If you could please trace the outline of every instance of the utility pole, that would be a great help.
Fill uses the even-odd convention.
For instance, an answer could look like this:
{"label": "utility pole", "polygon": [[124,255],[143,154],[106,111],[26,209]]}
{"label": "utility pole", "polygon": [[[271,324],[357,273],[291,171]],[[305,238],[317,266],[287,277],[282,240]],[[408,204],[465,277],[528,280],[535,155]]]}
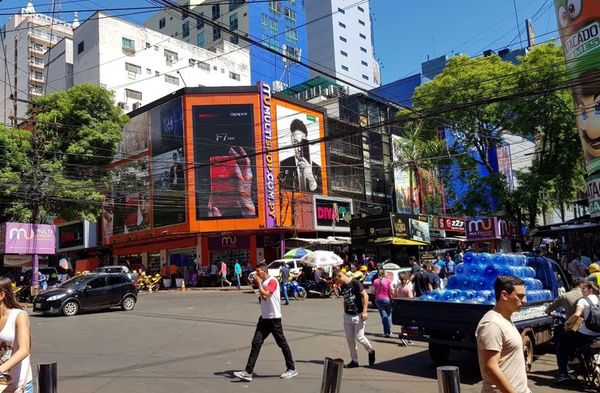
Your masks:
{"label": "utility pole", "polygon": [[[29,205],[32,213],[30,221],[34,226],[41,223],[41,208],[40,204],[41,198],[41,176],[40,172],[41,152],[43,144],[39,137],[37,130],[37,118],[38,110],[35,104],[32,104],[31,117],[33,121],[31,129],[31,148],[30,152],[31,156],[31,180],[29,193]],[[39,269],[39,255],[35,253],[32,257],[31,295],[34,296],[37,294],[39,285],[38,275]]]}

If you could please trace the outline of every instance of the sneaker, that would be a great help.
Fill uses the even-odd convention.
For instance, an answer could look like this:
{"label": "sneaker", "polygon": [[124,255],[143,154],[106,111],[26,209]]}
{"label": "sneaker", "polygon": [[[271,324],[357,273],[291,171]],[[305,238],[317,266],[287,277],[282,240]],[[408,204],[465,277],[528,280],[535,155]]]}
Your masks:
{"label": "sneaker", "polygon": [[288,369],[279,377],[282,379],[289,379],[294,377],[298,375],[298,372],[294,369]]}
{"label": "sneaker", "polygon": [[369,366],[373,366],[375,362],[375,349],[368,353],[370,354],[368,355],[369,359]]}
{"label": "sneaker", "polygon": [[248,382],[251,382],[252,380],[252,374],[248,373],[244,370],[242,371],[238,371],[233,373],[233,375],[241,380]]}
{"label": "sneaker", "polygon": [[359,367],[359,366],[358,362],[354,361],[349,362],[348,364],[344,365],[344,368],[355,368]]}
{"label": "sneaker", "polygon": [[568,374],[558,373],[554,379],[553,382],[553,384],[561,384],[565,382],[570,380],[570,378]]}

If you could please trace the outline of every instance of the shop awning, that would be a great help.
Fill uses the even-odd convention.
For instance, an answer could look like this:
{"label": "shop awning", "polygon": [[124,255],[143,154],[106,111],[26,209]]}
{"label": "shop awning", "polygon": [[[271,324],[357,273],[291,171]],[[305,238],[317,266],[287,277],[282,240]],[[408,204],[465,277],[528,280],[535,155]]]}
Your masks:
{"label": "shop awning", "polygon": [[379,238],[375,240],[375,243],[384,245],[389,244],[397,245],[418,246],[424,246],[429,245],[428,243],[414,240],[397,237],[387,237],[385,238]]}

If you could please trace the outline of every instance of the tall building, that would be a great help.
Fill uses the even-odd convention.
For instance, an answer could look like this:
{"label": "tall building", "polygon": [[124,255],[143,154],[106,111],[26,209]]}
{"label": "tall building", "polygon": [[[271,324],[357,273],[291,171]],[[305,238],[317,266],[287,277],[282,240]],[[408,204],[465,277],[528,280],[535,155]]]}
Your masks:
{"label": "tall building", "polygon": [[[343,85],[347,81],[365,90],[373,89],[380,85],[380,74],[379,65],[375,58],[374,42],[369,5],[368,1],[358,3],[353,0],[305,0],[307,24],[309,63],[326,73],[336,77],[337,81]],[[310,76],[315,77],[321,74],[311,70]],[[358,93],[357,89],[349,87],[350,93]]]}
{"label": "tall building", "polygon": [[78,25],[77,18],[71,24],[36,12],[32,1],[28,1],[26,7],[9,19],[0,32],[2,51],[0,57],[5,60],[0,62],[0,77],[4,82],[0,88],[0,121],[4,124],[15,125],[21,123],[26,116],[29,100],[45,93],[45,84],[48,74],[44,66],[44,55],[47,50],[63,38],[72,36],[74,27]]}
{"label": "tall building", "polygon": [[[299,0],[248,2],[244,0],[230,0],[229,3],[200,0],[178,0],[177,3],[188,7],[193,12],[204,16],[229,29],[252,39],[262,41],[266,46],[304,62],[307,58],[307,47],[306,18],[304,10],[305,1]],[[145,26],[203,48],[212,48],[226,41],[249,48],[250,56],[251,84],[262,81],[272,84],[274,90],[279,90],[302,82],[309,78],[307,69],[285,59],[267,50],[248,44],[234,35],[226,33],[219,28],[205,23],[192,17],[186,12],[179,12],[167,9],[157,13],[145,22]]]}
{"label": "tall building", "polygon": [[48,92],[64,90],[76,84],[87,82],[102,86],[114,92],[115,100],[124,111],[131,111],[184,87],[211,86],[246,86],[250,84],[249,56],[248,51],[228,42],[221,42],[210,50],[204,49],[160,33],[148,28],[136,25],[102,12],[97,12],[84,22],[74,31],[72,40],[67,38],[60,42],[47,53],[45,60],[49,71]]}

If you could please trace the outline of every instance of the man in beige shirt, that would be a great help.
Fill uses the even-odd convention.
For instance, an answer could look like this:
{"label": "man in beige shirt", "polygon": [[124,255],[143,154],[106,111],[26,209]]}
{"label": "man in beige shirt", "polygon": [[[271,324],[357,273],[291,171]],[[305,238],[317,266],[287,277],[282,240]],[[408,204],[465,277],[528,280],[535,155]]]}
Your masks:
{"label": "man in beige shirt", "polygon": [[519,278],[509,275],[497,276],[494,287],[495,291],[496,304],[493,309],[487,312],[478,324],[476,332],[479,366],[483,380],[482,393],[530,393],[527,383],[527,378],[522,339],[520,334],[512,322],[510,316],[526,303],[524,282]]}
{"label": "man in beige shirt", "polygon": [[560,308],[564,309],[566,319],[570,318],[575,312],[577,303],[582,297],[582,295],[580,287],[576,287],[570,291],[562,294],[556,299],[546,308],[545,313],[549,315],[554,311]]}

